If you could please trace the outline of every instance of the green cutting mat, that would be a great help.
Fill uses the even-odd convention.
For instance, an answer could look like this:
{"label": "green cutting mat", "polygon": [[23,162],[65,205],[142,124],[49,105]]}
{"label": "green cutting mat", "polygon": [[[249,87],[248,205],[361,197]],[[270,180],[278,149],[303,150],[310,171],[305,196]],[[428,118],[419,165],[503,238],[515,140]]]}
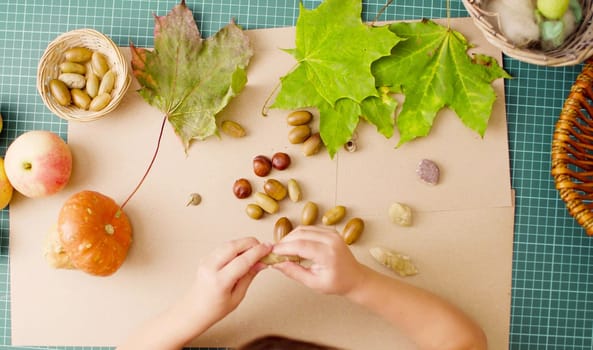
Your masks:
{"label": "green cutting mat", "polygon": [[[505,57],[504,66],[514,78],[505,82],[511,158],[512,184],[516,191],[516,217],[513,262],[513,281],[510,349],[593,349],[593,241],[585,236],[582,230],[567,213],[555,190],[550,174],[550,146],[554,124],[568,90],[582,67],[546,68],[527,64]],[[0,111],[5,119],[4,129],[0,135],[0,156],[17,135],[31,129],[47,129],[66,136],[66,123],[53,116],[44,106],[35,89],[36,65],[47,43],[61,33],[81,27],[94,28],[108,35],[121,47],[132,41],[140,46],[152,46],[152,14],[165,15],[177,1],[149,0],[3,0],[0,6]],[[294,0],[187,0],[203,33],[208,37],[233,18],[246,29],[280,27],[294,25],[298,12],[298,2]],[[8,210],[0,212],[0,348],[10,348],[10,293],[8,259],[9,235]],[[396,0],[381,18],[391,20],[446,17],[445,0]],[[384,4],[383,0],[364,1],[365,19],[370,20]],[[468,16],[460,1],[451,0],[452,17]],[[316,7],[321,1],[303,1],[306,8]]]}

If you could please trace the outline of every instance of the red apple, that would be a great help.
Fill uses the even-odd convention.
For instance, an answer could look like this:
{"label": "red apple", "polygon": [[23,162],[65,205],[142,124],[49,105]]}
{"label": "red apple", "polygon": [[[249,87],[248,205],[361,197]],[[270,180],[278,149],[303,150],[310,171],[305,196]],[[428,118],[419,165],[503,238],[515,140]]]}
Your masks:
{"label": "red apple", "polygon": [[47,196],[55,193],[63,189],[70,179],[72,168],[72,156],[68,145],[56,134],[49,131],[36,130],[27,132],[21,135],[10,144],[6,152],[4,161],[6,174],[13,187],[22,194],[31,198]]}

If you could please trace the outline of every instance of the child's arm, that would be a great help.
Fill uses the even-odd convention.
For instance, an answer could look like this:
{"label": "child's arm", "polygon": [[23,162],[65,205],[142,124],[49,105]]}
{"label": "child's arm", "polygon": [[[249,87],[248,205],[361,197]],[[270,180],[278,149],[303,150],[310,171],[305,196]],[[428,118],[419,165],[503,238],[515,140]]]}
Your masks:
{"label": "child's arm", "polygon": [[257,262],[271,251],[271,246],[259,243],[255,238],[245,238],[227,243],[203,259],[199,265],[194,283],[188,292],[171,307],[136,331],[125,343],[117,348],[121,350],[130,349],[156,349],[160,350],[179,349],[223,318],[237,307],[244,297],[248,287],[255,276],[265,266]]}
{"label": "child's arm", "polygon": [[315,227],[298,227],[273,248],[276,254],[298,255],[313,262],[312,266],[308,268],[287,261],[273,266],[289,277],[323,293],[343,295],[348,299],[367,308],[386,319],[412,339],[422,349],[457,350],[472,349],[479,350],[488,348],[486,338],[481,328],[458,308],[435,295],[429,292],[399,280],[386,276],[358,263],[339,235],[333,230]]}

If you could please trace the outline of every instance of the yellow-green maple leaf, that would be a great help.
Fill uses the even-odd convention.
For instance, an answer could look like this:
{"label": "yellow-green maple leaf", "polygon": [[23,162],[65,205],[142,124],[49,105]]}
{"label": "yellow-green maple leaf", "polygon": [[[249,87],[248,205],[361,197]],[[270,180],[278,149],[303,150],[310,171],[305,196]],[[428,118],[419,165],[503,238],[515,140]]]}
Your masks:
{"label": "yellow-green maple leaf", "polygon": [[186,152],[192,139],[201,140],[214,134],[217,130],[215,117],[244,86],[247,80],[246,68],[253,53],[248,38],[240,28],[232,22],[208,39],[202,39],[191,10],[182,1],[165,16],[155,16],[155,34],[153,51],[132,46],[132,66],[134,74],[141,86],[139,93],[149,103],[164,113],[182,142]]}

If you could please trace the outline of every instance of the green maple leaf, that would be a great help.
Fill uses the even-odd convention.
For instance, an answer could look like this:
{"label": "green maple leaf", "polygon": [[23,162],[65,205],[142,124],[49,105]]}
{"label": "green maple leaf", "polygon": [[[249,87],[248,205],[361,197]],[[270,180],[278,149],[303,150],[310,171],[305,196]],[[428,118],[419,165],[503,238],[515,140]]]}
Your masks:
{"label": "green maple leaf", "polygon": [[467,53],[469,44],[462,34],[429,20],[419,22],[390,24],[390,29],[399,36],[406,39],[397,45],[390,56],[382,58],[373,64],[373,72],[379,85],[391,87],[393,92],[403,92],[405,100],[396,122],[400,133],[399,145],[419,137],[428,135],[438,111],[445,107],[453,109],[465,125],[483,136],[486,130],[496,96],[490,82],[498,78],[511,78],[500,66],[494,58],[477,54],[473,59]]}
{"label": "green maple leaf", "polygon": [[202,39],[192,13],[183,1],[164,16],[155,16],[155,25],[154,50],[150,51],[132,46],[132,64],[133,72],[141,86],[139,93],[148,103],[164,112],[183,144],[186,152],[192,139],[201,140],[216,133],[216,115],[240,92],[247,82],[246,68],[253,53],[248,38],[239,27],[232,22],[208,39]]}
{"label": "green maple leaf", "polygon": [[371,64],[379,58],[390,54],[392,48],[400,39],[385,26],[377,27],[365,25],[361,19],[362,4],[360,0],[326,0],[314,10],[308,10],[300,3],[300,12],[296,27],[296,49],[288,50],[297,60],[297,67],[281,79],[282,86],[271,108],[292,109],[308,107],[316,107],[320,114],[320,135],[332,158],[342,145],[350,139],[362,113],[365,119],[376,125],[379,131],[389,138],[393,132],[393,114],[396,104],[394,100],[378,91],[371,70]]}

